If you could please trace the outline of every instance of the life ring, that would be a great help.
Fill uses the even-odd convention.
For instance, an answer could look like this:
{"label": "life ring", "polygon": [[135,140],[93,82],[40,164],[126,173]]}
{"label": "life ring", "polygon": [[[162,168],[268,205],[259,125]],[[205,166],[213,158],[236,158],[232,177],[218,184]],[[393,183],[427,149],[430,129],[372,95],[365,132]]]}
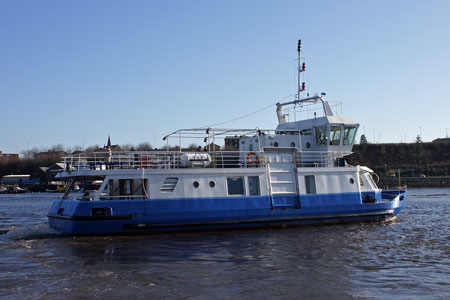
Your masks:
{"label": "life ring", "polygon": [[250,164],[258,164],[259,160],[259,159],[258,155],[254,152],[249,152],[247,156],[247,162]]}

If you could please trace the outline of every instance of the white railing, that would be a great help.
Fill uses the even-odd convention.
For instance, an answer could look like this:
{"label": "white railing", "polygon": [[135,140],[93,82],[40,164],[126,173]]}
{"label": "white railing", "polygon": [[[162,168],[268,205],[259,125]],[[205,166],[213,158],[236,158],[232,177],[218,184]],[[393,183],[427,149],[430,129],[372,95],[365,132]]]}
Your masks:
{"label": "white railing", "polygon": [[96,170],[119,169],[138,169],[146,168],[167,169],[179,167],[180,152],[93,152],[91,153],[82,153],[65,157],[63,158],[63,162],[67,170]]}
{"label": "white railing", "polygon": [[297,167],[332,167],[343,166],[344,164],[342,157],[351,153],[332,152],[318,151],[304,151],[302,152],[296,152],[296,159]]}
{"label": "white railing", "polygon": [[[126,169],[163,169],[186,168],[241,168],[262,167],[266,166],[265,154],[264,150],[260,151],[225,151],[203,152],[183,152],[175,151],[159,152],[155,151],[141,152],[104,152],[82,153],[64,157],[63,161],[66,171],[99,170]],[[342,153],[311,151],[300,152],[295,150],[295,160],[297,167],[331,167],[338,166],[338,158],[342,158]]]}

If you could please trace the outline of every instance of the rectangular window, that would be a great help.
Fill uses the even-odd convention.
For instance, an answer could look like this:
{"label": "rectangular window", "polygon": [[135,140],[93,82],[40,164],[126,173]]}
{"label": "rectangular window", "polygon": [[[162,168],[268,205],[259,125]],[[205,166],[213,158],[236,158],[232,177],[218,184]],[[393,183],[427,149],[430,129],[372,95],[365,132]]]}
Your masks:
{"label": "rectangular window", "polygon": [[119,180],[115,179],[110,179],[108,183],[109,193],[109,197],[112,198],[118,198],[119,194],[120,196],[119,185]]}
{"label": "rectangular window", "polygon": [[133,179],[134,185],[134,195],[141,196],[145,196],[148,194],[147,187],[147,179],[141,180],[143,179],[135,179],[134,181]]}
{"label": "rectangular window", "polygon": [[301,129],[301,134],[304,135],[312,135],[312,130],[310,129],[303,129],[302,131]]}
{"label": "rectangular window", "polygon": [[327,136],[328,136],[327,132],[327,128],[326,126],[322,126],[320,127],[315,127],[316,142],[318,146],[323,146],[327,144]]}
{"label": "rectangular window", "polygon": [[260,195],[260,191],[259,176],[249,176],[248,178],[249,194],[252,195]]}
{"label": "rectangular window", "polygon": [[339,126],[331,126],[330,135],[330,145],[340,145],[341,133],[341,127]]}
{"label": "rectangular window", "polygon": [[344,135],[343,144],[346,145],[352,145],[353,143],[356,132],[356,127],[345,127],[344,131]]}
{"label": "rectangular window", "polygon": [[119,180],[120,188],[120,196],[125,196],[132,195],[132,180],[130,179],[121,179]]}
{"label": "rectangular window", "polygon": [[306,193],[309,194],[316,194],[316,190],[315,177],[314,175],[305,175],[305,179]]}
{"label": "rectangular window", "polygon": [[228,177],[227,179],[228,195],[244,195],[245,191],[244,186],[244,182],[243,177]]}

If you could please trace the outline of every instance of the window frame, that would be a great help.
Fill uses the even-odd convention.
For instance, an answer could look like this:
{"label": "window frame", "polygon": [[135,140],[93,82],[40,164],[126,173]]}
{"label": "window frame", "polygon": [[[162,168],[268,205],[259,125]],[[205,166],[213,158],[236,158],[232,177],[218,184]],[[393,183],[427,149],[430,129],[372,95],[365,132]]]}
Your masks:
{"label": "window frame", "polygon": [[[248,184],[249,196],[260,196],[261,194],[260,181],[260,177],[258,176],[248,176],[247,178]],[[256,183],[256,186],[255,186],[257,190],[256,193],[252,193],[253,182],[254,183]],[[256,181],[253,181],[254,180]]]}
{"label": "window frame", "polygon": [[[344,146],[353,145],[357,130],[357,127],[355,126],[344,126],[343,143]],[[352,137],[350,141],[350,136]],[[353,129],[353,133],[352,131]]]}
{"label": "window frame", "polygon": [[314,129],[316,145],[320,147],[325,146],[327,145],[328,133],[328,127],[325,125],[321,126],[315,126]]}
{"label": "window frame", "polygon": [[[306,194],[317,194],[316,181],[315,175],[304,175],[305,190]],[[312,186],[311,184],[312,182]]]}
{"label": "window frame", "polygon": [[342,126],[338,125],[331,125],[330,128],[330,134],[329,141],[329,145],[333,146],[337,146],[341,145],[342,131]]}
{"label": "window frame", "polygon": [[[243,176],[228,176],[227,179],[227,195],[230,196],[245,196],[246,194],[245,185],[245,181]],[[241,183],[242,193],[236,192],[233,189],[235,188],[229,183],[232,183],[232,179],[233,181],[235,179],[239,179]]]}

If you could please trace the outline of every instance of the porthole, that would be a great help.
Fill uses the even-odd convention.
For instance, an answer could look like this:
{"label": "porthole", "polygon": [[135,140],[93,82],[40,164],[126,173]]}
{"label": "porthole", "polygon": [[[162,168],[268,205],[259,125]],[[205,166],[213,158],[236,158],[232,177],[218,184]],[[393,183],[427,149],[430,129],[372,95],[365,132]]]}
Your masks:
{"label": "porthole", "polygon": [[278,142],[275,142],[274,145],[274,147],[278,147]]}
{"label": "porthole", "polygon": [[306,148],[310,148],[310,143],[308,141],[306,144]]}
{"label": "porthole", "polygon": [[355,184],[353,183],[355,182],[353,178],[349,178],[351,179],[349,180],[351,184]]}
{"label": "porthole", "polygon": [[215,187],[215,182],[214,181],[210,181],[209,184],[210,187],[213,188]]}
{"label": "porthole", "polygon": [[290,147],[295,147],[295,143],[293,142],[291,142],[290,145]]}
{"label": "porthole", "polygon": [[196,188],[200,187],[199,186],[199,182],[198,181],[194,181],[193,186]]}

